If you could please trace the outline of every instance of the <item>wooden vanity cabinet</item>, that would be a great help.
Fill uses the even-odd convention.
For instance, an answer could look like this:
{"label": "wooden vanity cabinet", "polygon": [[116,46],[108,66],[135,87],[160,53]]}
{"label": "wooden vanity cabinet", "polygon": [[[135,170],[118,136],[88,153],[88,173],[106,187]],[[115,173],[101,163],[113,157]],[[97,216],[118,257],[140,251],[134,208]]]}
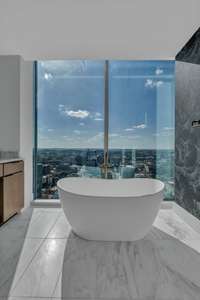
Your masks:
{"label": "wooden vanity cabinet", "polygon": [[23,161],[19,161],[15,162],[11,162],[3,164],[3,176],[1,176],[0,181],[0,223],[2,223],[6,221],[15,214],[20,212],[24,205],[24,166]]}
{"label": "wooden vanity cabinet", "polygon": [[3,164],[0,164],[0,178],[3,177]]}

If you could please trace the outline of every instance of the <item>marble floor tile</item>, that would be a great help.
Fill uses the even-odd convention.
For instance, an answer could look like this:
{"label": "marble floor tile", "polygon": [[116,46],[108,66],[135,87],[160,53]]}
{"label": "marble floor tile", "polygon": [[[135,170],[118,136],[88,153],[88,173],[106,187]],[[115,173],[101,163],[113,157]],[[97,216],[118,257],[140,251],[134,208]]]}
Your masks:
{"label": "marble floor tile", "polygon": [[63,213],[63,209],[62,208],[58,208],[52,207],[54,208],[49,207],[51,208],[45,207],[36,208],[38,207],[34,208],[35,213],[36,212],[38,212],[42,213],[40,212],[51,213],[56,213],[61,214]]}
{"label": "marble floor tile", "polygon": [[77,237],[68,241],[65,251],[65,255],[62,273],[53,295],[66,298],[113,299],[135,299],[180,300],[184,299],[197,300],[200,294],[200,256],[190,248],[179,241],[178,242],[174,239],[162,240],[160,239],[151,241],[147,240],[142,240],[134,242],[100,242],[86,241]]}
{"label": "marble floor tile", "polygon": [[27,231],[26,238],[43,238],[47,237],[48,234],[56,222],[59,217],[59,212],[46,212],[42,211],[40,212],[36,212],[36,217],[31,219],[30,224],[29,222],[29,227]]}
{"label": "marble floor tile", "polygon": [[113,300],[200,300],[200,235],[196,232],[170,209],[160,210],[151,230],[144,239],[133,242],[101,242],[84,240],[73,234],[62,210],[58,209],[35,208],[18,216],[0,228],[0,298],[9,296],[9,300],[30,299],[74,299]]}
{"label": "marble floor tile", "polygon": [[159,255],[159,259],[162,263],[162,264],[175,273],[180,275],[180,277],[186,279],[184,280],[188,282],[192,282],[194,286],[198,287],[200,293],[200,256],[198,252],[197,252],[187,245],[177,240],[154,240],[154,248],[158,251]]}
{"label": "marble floor tile", "polygon": [[182,220],[173,210],[169,209],[161,209],[158,214],[156,219],[153,225],[156,228],[162,231],[162,232],[172,236],[180,240],[193,239],[200,239],[200,234],[198,233]]}
{"label": "marble floor tile", "polygon": [[34,224],[35,221],[41,216],[41,212],[40,211],[36,211],[32,209],[28,208],[23,213],[16,215],[9,220],[3,225],[0,228],[0,242],[7,239],[17,240],[19,239],[23,239],[27,236],[27,232],[29,228],[30,224]]}
{"label": "marble floor tile", "polygon": [[155,226],[153,225],[151,229],[147,235],[142,239],[146,240],[161,239],[170,239],[172,236],[161,230]]}
{"label": "marble floor tile", "polygon": [[185,244],[192,249],[196,251],[200,256],[200,239],[187,239],[183,241],[184,243]]}
{"label": "marble floor tile", "polygon": [[10,287],[12,284],[12,278],[9,278],[4,284],[1,288],[0,286],[0,299],[7,299],[10,289]]}
{"label": "marble floor tile", "polygon": [[62,275],[63,271],[61,269],[61,271],[58,278],[56,285],[52,294],[52,298],[62,298],[62,280],[63,276]]}
{"label": "marble floor tile", "polygon": [[0,227],[0,243],[5,240],[16,240],[23,239],[27,236],[26,235],[29,225],[29,221],[25,220],[19,220],[15,221],[15,226],[14,224],[10,224],[10,221],[7,222],[7,223]]}
{"label": "marble floor tile", "polygon": [[95,298],[96,282],[96,252],[98,248],[96,243],[91,241],[89,242],[77,237],[69,240],[65,249],[64,260],[61,276],[61,296],[65,298],[77,297],[78,298]]}
{"label": "marble floor tile", "polygon": [[11,291],[10,296],[14,296],[16,297],[20,296],[25,297],[51,297],[55,288],[61,268],[62,268],[64,251],[67,240],[65,239],[46,239],[33,259],[14,289]]}
{"label": "marble floor tile", "polygon": [[13,290],[21,277],[22,277],[23,273],[24,273],[36,254],[39,250],[41,246],[44,242],[44,239],[25,239],[23,247],[21,251],[14,277],[13,279],[12,286],[10,290]]}
{"label": "marble floor tile", "polygon": [[[48,297],[42,298],[43,297],[39,298],[41,297],[34,298],[36,297],[9,297],[5,300],[51,300],[53,299],[49,297],[48,299]],[[1,297],[0,300],[2,300]]]}
{"label": "marble floor tile", "polygon": [[[16,240],[11,240],[5,239],[7,240],[1,240],[0,243],[0,296],[4,296],[4,292],[1,291],[5,290],[4,285],[8,286],[8,282],[7,281],[11,282],[11,280],[13,277],[15,273],[19,259],[22,248],[23,248],[24,240],[20,239]],[[10,285],[9,288],[10,290]]]}
{"label": "marble floor tile", "polygon": [[71,227],[66,218],[63,212],[59,217],[54,225],[50,231],[47,237],[50,238],[68,238],[71,231]]}

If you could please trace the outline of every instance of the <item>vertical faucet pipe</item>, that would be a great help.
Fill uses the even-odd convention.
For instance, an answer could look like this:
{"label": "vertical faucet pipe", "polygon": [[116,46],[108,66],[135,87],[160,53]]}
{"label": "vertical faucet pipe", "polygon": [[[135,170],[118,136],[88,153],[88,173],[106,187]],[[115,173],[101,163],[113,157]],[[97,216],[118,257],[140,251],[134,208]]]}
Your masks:
{"label": "vertical faucet pipe", "polygon": [[105,81],[104,86],[105,84],[104,93],[105,93],[104,96],[104,166],[107,170],[108,166],[108,161],[109,159],[108,154],[108,150],[109,146],[108,143],[109,125],[109,62],[107,59],[105,62],[104,79]]}

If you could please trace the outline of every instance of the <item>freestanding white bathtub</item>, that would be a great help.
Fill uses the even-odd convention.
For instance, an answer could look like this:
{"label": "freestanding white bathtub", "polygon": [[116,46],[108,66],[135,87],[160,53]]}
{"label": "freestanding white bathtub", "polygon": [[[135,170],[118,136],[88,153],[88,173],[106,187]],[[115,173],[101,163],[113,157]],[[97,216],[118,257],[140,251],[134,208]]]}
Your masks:
{"label": "freestanding white bathtub", "polygon": [[82,178],[66,178],[59,180],[57,184],[62,205],[67,218],[74,232],[81,237],[90,240],[119,241],[134,241],[142,238],[149,232],[158,212],[163,196],[164,183],[158,180],[152,179],[118,179],[114,180],[110,179]]}

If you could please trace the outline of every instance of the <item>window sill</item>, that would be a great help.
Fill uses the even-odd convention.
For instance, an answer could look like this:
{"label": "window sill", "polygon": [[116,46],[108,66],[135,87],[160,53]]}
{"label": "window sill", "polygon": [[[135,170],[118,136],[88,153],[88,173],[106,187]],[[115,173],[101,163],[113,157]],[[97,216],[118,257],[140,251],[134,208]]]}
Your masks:
{"label": "window sill", "polygon": [[31,204],[32,207],[46,207],[59,208],[61,207],[61,203],[59,199],[58,200],[46,199],[36,199],[32,201]]}

